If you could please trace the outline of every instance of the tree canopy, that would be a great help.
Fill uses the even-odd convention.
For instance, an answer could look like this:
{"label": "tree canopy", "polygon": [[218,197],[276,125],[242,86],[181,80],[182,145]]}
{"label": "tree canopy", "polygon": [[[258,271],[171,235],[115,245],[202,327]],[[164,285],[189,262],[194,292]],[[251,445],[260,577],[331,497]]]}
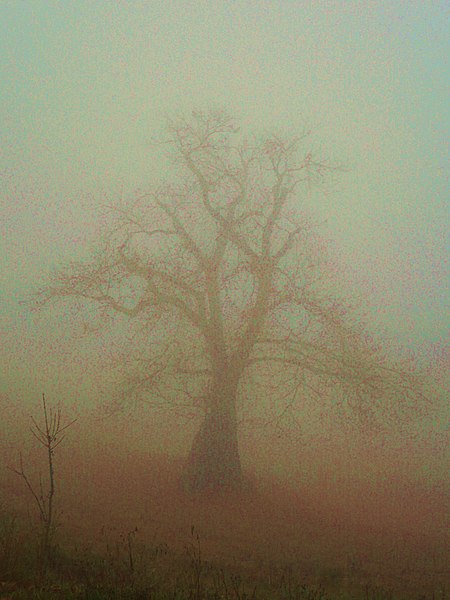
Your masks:
{"label": "tree canopy", "polygon": [[171,120],[167,128],[169,146],[176,171],[172,179],[136,195],[132,201],[114,206],[108,232],[90,261],[65,265],[39,294],[40,303],[53,298],[78,297],[93,303],[103,314],[121,314],[136,322],[148,341],[148,348],[136,348],[141,360],[132,379],[134,390],[167,399],[171,388],[179,400],[201,407],[204,417],[187,462],[185,484],[191,489],[239,484],[242,478],[238,448],[237,403],[243,388],[267,373],[286,390],[291,406],[307,394],[321,402],[330,397],[364,420],[381,413],[395,415],[424,401],[419,380],[403,361],[393,359],[380,344],[374,342],[350,304],[339,292],[337,276],[329,271],[316,226],[304,204],[309,189],[323,180],[336,168],[316,157],[308,146],[309,133],[286,139],[273,135],[251,140],[243,138],[230,116],[219,112],[194,112],[190,117]]}

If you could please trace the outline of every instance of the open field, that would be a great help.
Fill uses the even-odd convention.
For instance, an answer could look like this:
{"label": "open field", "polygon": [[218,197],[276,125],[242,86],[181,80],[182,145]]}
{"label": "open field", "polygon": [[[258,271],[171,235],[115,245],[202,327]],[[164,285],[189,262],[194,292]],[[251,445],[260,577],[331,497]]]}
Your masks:
{"label": "open field", "polygon": [[[339,481],[282,481],[274,476],[251,475],[249,490],[240,494],[210,497],[188,497],[180,491],[177,482],[182,465],[182,460],[135,451],[122,451],[112,448],[77,448],[73,444],[60,448],[57,460],[59,523],[52,595],[25,595],[19,591],[21,584],[32,583],[20,563],[28,560],[29,572],[33,567],[32,550],[38,521],[32,498],[20,478],[3,470],[0,538],[2,557],[0,566],[5,598],[79,598],[298,598],[443,599],[449,594],[447,497],[437,485],[427,487],[387,478],[381,483],[359,483],[339,489]],[[103,595],[88,595],[86,585],[91,588],[112,585],[130,595],[112,596],[111,589]],[[80,596],[70,596],[67,587],[72,580],[72,591],[78,588]],[[172,595],[156,595],[156,588]],[[22,553],[28,546],[28,557]]]}

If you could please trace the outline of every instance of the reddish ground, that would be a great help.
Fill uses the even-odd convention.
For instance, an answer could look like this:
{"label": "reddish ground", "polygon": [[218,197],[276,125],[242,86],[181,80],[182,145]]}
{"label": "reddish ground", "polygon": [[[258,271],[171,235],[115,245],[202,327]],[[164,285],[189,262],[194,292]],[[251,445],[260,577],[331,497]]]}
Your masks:
{"label": "reddish ground", "polygon": [[[133,540],[155,546],[166,544],[182,556],[193,541],[192,526],[198,534],[204,556],[223,566],[233,566],[251,575],[275,578],[290,570],[307,582],[335,585],[342,589],[367,582],[393,590],[401,590],[416,598],[418,591],[431,594],[444,587],[448,591],[449,581],[445,574],[448,547],[445,494],[435,487],[428,490],[396,481],[385,481],[383,487],[355,485],[342,490],[334,483],[301,484],[291,480],[288,485],[269,478],[254,482],[257,490],[239,496],[191,498],[180,492],[177,483],[181,465],[179,460],[136,452],[126,455],[114,450],[100,449],[90,452],[72,447],[65,450],[61,447],[58,462],[58,503],[63,511],[61,519],[64,538],[80,546],[105,548],[107,543],[117,543],[137,527]],[[18,507],[33,506],[23,482],[11,474],[4,479],[4,495]]]}
{"label": "reddish ground", "polygon": [[[257,452],[256,441],[248,437],[242,444],[244,462],[252,474],[254,490],[238,496],[189,498],[180,491],[178,483],[182,460],[164,455],[163,448],[176,448],[186,452],[193,431],[185,431],[183,440],[179,436],[180,428],[170,431],[153,418],[150,422],[141,415],[108,421],[88,415],[80,419],[56,451],[57,507],[62,510],[60,536],[61,544],[105,550],[107,544],[123,544],[123,539],[137,527],[132,542],[156,548],[166,545],[172,550],[168,555],[172,561],[186,559],[186,550],[195,541],[198,533],[203,555],[223,568],[230,566],[255,577],[271,578],[275,582],[290,571],[306,583],[320,583],[342,589],[367,584],[404,592],[404,598],[441,597],[450,592],[450,579],[446,570],[449,560],[448,498],[445,486],[433,477],[433,464],[442,464],[441,442],[431,449],[417,449],[415,445],[376,452],[345,442],[335,448],[323,439],[314,444],[290,449],[283,441],[266,440]],[[33,481],[38,481],[38,472],[46,473],[45,453],[30,434],[28,412],[4,402],[0,421],[4,434],[0,444],[0,511],[10,508],[25,514],[28,506],[34,519],[35,507],[23,481],[4,466],[17,465],[19,448],[23,450],[24,464]],[[289,480],[274,477],[273,472],[286,472],[286,465],[291,468]],[[153,450],[142,451],[153,440]],[[414,451],[420,451],[422,458],[414,456]]]}

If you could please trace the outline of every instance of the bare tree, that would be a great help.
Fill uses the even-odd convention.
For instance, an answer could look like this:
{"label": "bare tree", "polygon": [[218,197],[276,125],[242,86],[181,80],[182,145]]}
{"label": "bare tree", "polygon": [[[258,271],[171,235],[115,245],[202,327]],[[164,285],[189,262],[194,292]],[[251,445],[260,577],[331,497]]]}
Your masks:
{"label": "bare tree", "polygon": [[330,284],[315,228],[301,206],[302,194],[332,171],[334,167],[316,158],[306,146],[307,134],[287,140],[274,136],[250,142],[243,140],[226,114],[197,112],[189,118],[168,122],[169,142],[178,176],[144,194],[137,194],[132,204],[114,207],[114,218],[102,248],[90,263],[72,264],[57,273],[39,296],[41,303],[57,297],[81,297],[93,303],[104,313],[125,315],[138,323],[151,345],[150,358],[140,357],[145,376],[139,381],[155,397],[167,399],[178,381],[177,396],[198,405],[201,401],[204,415],[184,470],[183,482],[189,490],[241,486],[242,475],[238,444],[237,401],[243,388],[263,370],[291,392],[291,403],[302,394],[313,394],[323,400],[330,390],[346,405],[366,416],[377,411],[380,406],[405,406],[416,401],[420,393],[412,375],[400,365],[391,364],[365,334]]}
{"label": "bare tree", "polygon": [[65,431],[76,421],[74,420],[63,426],[61,422],[62,413],[59,406],[55,412],[51,407],[48,411],[45,395],[42,393],[42,409],[44,420],[43,428],[32,418],[33,427],[29,429],[41,446],[46,450],[47,456],[48,478],[48,488],[45,493],[41,478],[38,490],[34,487],[24,469],[22,455],[20,455],[20,465],[19,469],[12,468],[11,470],[22,478],[37,505],[42,526],[42,536],[40,546],[41,573],[45,574],[50,556],[52,540],[56,527],[54,506],[55,486],[54,451],[65,438]]}

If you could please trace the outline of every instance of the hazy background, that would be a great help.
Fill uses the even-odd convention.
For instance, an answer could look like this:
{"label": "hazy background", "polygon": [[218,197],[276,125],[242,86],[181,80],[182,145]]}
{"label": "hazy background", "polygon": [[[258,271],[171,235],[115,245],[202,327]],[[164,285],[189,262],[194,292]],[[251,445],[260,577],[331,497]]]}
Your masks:
{"label": "hazy background", "polygon": [[[88,335],[82,318],[73,311],[59,308],[35,315],[21,302],[61,262],[87,254],[101,222],[101,207],[163,176],[168,167],[152,139],[161,133],[165,117],[197,108],[223,107],[236,116],[246,131],[295,133],[306,125],[313,128],[312,142],[318,153],[347,167],[336,182],[314,194],[310,201],[319,218],[325,220],[323,232],[342,263],[343,285],[351,295],[364,295],[370,304],[374,331],[383,331],[393,342],[446,368],[448,277],[446,258],[448,168],[447,161],[448,119],[447,75],[449,51],[446,2],[431,1],[362,2],[241,1],[144,1],[122,2],[29,0],[0,2],[0,88],[1,332],[2,396],[8,404],[27,408],[38,403],[41,392],[85,409],[106,401],[113,379],[104,367],[113,348],[110,336]],[[161,449],[173,442],[160,416],[162,426]],[[442,436],[443,416],[433,418]]]}

